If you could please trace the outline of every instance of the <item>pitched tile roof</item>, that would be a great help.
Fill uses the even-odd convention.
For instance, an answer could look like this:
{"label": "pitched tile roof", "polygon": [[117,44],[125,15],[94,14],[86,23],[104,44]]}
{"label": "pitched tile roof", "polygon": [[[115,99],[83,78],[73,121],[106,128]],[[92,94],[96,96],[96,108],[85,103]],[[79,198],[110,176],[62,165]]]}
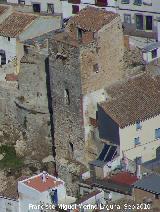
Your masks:
{"label": "pitched tile roof", "polygon": [[128,125],[133,124],[138,120],[143,121],[149,118],[151,118],[160,114],[160,76],[152,77],[152,76],[148,74],[144,74],[138,77],[134,78],[133,78],[122,84],[117,85],[112,87],[106,90],[111,97],[108,101],[101,103],[100,105],[105,112],[122,128],[123,128]]}
{"label": "pitched tile roof", "polygon": [[87,7],[83,9],[75,16],[73,18],[72,16],[68,23],[73,23],[77,25],[77,27],[81,28],[81,29],[89,31],[93,31],[93,32],[97,31],[105,25],[109,23],[114,19],[119,16],[119,15],[110,11],[105,11],[105,10],[93,7]]}
{"label": "pitched tile roof", "polygon": [[37,16],[31,15],[24,13],[14,12],[3,21],[0,25],[0,35],[6,37],[15,37],[19,35],[23,30],[37,18]]}
{"label": "pitched tile roof", "polygon": [[49,174],[46,178],[46,182],[43,182],[42,179],[42,174],[35,176],[31,178],[30,178],[23,182],[24,183],[28,186],[31,187],[36,190],[40,192],[43,192],[51,188],[53,188],[57,187],[62,184],[63,184],[63,182],[59,180],[55,179],[57,178],[51,177]]}
{"label": "pitched tile roof", "polygon": [[0,5],[0,15],[2,15],[8,8],[9,7]]}
{"label": "pitched tile roof", "polygon": [[110,181],[120,184],[131,185],[137,181],[139,179],[134,175],[133,175],[128,172],[120,172],[120,173],[113,175],[110,179]]}

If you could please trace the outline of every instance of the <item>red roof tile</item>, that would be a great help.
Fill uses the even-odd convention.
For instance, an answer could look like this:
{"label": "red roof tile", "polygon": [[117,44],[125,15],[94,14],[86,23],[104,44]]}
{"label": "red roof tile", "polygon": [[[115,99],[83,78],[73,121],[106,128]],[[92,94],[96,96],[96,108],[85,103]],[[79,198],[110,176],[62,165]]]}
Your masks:
{"label": "red roof tile", "polygon": [[13,73],[9,74],[6,74],[6,78],[5,76],[6,81],[17,81],[18,80],[18,76]]}
{"label": "red roof tile", "polygon": [[24,183],[28,186],[31,187],[36,190],[40,192],[43,192],[48,190],[48,189],[56,187],[62,184],[63,184],[63,182],[58,180],[57,179],[50,176],[47,176],[46,178],[46,182],[43,182],[42,179],[42,174],[40,175],[38,175],[33,178],[29,178],[28,180],[23,182]]}
{"label": "red roof tile", "polygon": [[0,34],[1,36],[10,37],[15,37],[19,35],[23,30],[37,18],[37,16],[31,15],[24,13],[14,12],[8,17],[0,24]]}
{"label": "red roof tile", "polygon": [[6,6],[2,6],[1,4],[0,9],[0,15],[1,15],[9,8]]}
{"label": "red roof tile", "polygon": [[131,185],[137,181],[139,179],[134,175],[133,175],[128,172],[121,172],[115,175],[110,178],[110,181],[115,183],[127,185]]}
{"label": "red roof tile", "polygon": [[150,118],[154,117],[160,114],[160,76],[152,77],[151,75],[147,74],[143,74],[143,75],[133,78],[129,79],[128,81],[118,85],[112,86],[113,87],[107,89],[107,93],[109,94],[111,98],[104,102],[100,103],[101,108],[122,128],[135,123],[138,120],[143,121]]}
{"label": "red roof tile", "polygon": [[119,16],[119,15],[110,11],[105,11],[105,10],[93,7],[87,7],[83,9],[76,15],[77,16],[72,17],[68,23],[73,23],[77,25],[77,27],[81,28],[81,29],[89,31],[93,31],[93,32],[97,31],[103,27],[104,25],[108,24],[117,17]]}

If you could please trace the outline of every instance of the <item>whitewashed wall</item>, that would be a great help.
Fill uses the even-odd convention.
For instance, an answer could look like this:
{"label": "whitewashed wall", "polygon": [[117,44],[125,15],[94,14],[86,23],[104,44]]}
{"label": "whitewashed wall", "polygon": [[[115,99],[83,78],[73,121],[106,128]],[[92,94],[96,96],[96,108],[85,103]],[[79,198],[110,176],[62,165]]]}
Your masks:
{"label": "whitewashed wall", "polygon": [[[152,0],[152,5],[153,6],[145,5],[142,3],[142,5],[138,6],[134,4],[134,1],[136,0],[130,0],[130,2],[131,3],[127,4],[122,3],[122,0],[117,0],[117,6],[122,9],[126,9],[129,10],[131,9],[135,11],[142,11],[155,12],[160,13],[160,7],[159,0]],[[151,0],[142,0],[142,2],[151,2]]]}
{"label": "whitewashed wall", "polygon": [[8,3],[18,4],[18,0],[7,0],[7,4]]}
{"label": "whitewashed wall", "polygon": [[10,38],[10,41],[8,41],[8,37],[6,37],[0,36],[0,50],[4,50],[6,54],[6,62],[7,64],[9,59],[11,62],[13,58],[16,57],[16,39],[14,38]]}
{"label": "whitewashed wall", "polygon": [[105,101],[105,93],[104,89],[101,89],[99,90],[88,94],[83,97],[83,112],[84,124],[85,140],[87,140],[90,132],[91,128],[89,120],[89,117],[96,119],[97,104],[98,102],[102,102]]}
{"label": "whitewashed wall", "polygon": [[143,53],[143,59],[148,63],[149,63],[155,60],[160,57],[160,48],[158,48],[157,51],[157,57],[156,58],[152,58],[152,52],[151,51]]}
{"label": "whitewashed wall", "polygon": [[41,6],[41,12],[47,12],[47,4],[54,4],[54,9],[55,13],[62,13],[61,6],[61,1],[59,0],[42,0],[44,1],[40,0],[34,0],[36,1],[32,0],[25,0],[25,4],[28,5],[32,5],[32,3],[39,3]]}
{"label": "whitewashed wall", "polygon": [[[157,31],[157,22],[156,20],[159,16],[160,18],[160,5],[159,0],[152,0],[152,6],[144,5],[142,2],[142,5],[140,6],[134,5],[134,0],[130,0],[130,3],[128,4],[123,4],[122,5],[121,0],[118,0],[117,3],[118,8],[117,11],[120,14],[122,22],[124,22],[124,14],[130,14],[131,16],[131,20],[132,24],[135,24],[135,14],[141,14],[145,16],[153,16],[153,31]],[[146,1],[148,0],[145,0],[145,3]],[[144,2],[144,0],[142,1],[143,2]],[[149,0],[147,1],[149,2]]]}
{"label": "whitewashed wall", "polygon": [[[40,205],[40,201],[41,202],[45,204],[51,204],[51,199],[48,190],[43,192],[40,192],[36,190],[31,187],[27,186],[24,182],[23,184],[24,181],[20,181],[22,182],[18,182],[19,201],[20,212],[28,212],[29,208],[29,204],[38,205]],[[59,187],[54,187],[54,189],[57,189],[58,201],[62,204],[66,197],[67,198],[66,192],[66,188],[65,188],[63,180],[57,179],[63,182],[63,184],[58,186]],[[31,211],[36,212],[41,211],[36,209],[35,210],[31,210]],[[32,178],[36,177],[37,176],[33,176]],[[54,177],[53,180],[55,179]]]}
{"label": "whitewashed wall", "polygon": [[33,38],[44,34],[50,31],[58,29],[61,27],[61,16],[54,16],[56,17],[50,16],[41,16],[38,18],[25,30],[19,36],[20,41],[24,41],[24,40]]}
{"label": "whitewashed wall", "polygon": [[[142,162],[146,162],[146,161],[154,159],[156,156],[156,150],[160,145],[160,139],[156,140],[155,137],[155,129],[160,128],[160,115],[153,118],[141,122],[142,129],[136,130],[136,125],[131,125],[119,130],[120,140],[120,153],[122,158],[122,151],[125,151],[126,156],[130,159],[133,160],[137,157],[142,157]],[[136,149],[134,143],[134,138],[136,138],[139,137],[141,142],[141,144],[136,146]]]}
{"label": "whitewashed wall", "polygon": [[10,210],[12,212],[19,212],[18,201],[11,199],[0,196],[0,211],[2,212],[6,212]]}
{"label": "whitewashed wall", "polygon": [[[76,4],[68,3],[68,1],[62,1],[62,8],[63,18],[68,18],[76,14],[72,14],[72,5],[74,5]],[[95,1],[93,0],[82,0],[82,3],[81,4],[77,4],[75,5],[79,5],[79,10],[81,10],[89,5],[92,6],[99,8],[102,8],[98,6],[93,5],[95,4]],[[106,7],[102,7],[105,8],[106,11],[110,11],[115,12],[117,11],[116,6],[116,4],[114,0],[110,1],[109,0],[109,5]]]}

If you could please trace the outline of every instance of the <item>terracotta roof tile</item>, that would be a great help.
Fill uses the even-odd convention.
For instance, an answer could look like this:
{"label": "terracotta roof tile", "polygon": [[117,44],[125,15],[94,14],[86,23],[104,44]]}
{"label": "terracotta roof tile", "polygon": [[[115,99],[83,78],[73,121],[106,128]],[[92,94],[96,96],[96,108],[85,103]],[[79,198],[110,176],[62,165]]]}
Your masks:
{"label": "terracotta roof tile", "polygon": [[39,191],[39,192],[43,192],[51,188],[57,187],[58,186],[62,184],[63,184],[63,182],[59,180],[57,180],[57,179],[50,176],[47,176],[46,178],[46,182],[43,182],[42,179],[42,174],[40,175],[38,175],[23,182],[24,183],[28,186],[33,188]]}
{"label": "terracotta roof tile", "polygon": [[120,172],[120,173],[113,175],[110,179],[111,182],[115,182],[115,183],[127,185],[131,185],[137,181],[138,179],[136,176],[131,174],[127,172]]}
{"label": "terracotta roof tile", "polygon": [[160,76],[154,77],[153,77],[148,74],[144,74],[140,76],[132,79],[131,79],[124,83],[119,85],[113,86],[109,89],[107,89],[108,94],[112,97],[107,101],[100,104],[101,108],[122,128],[123,128],[128,125],[133,124],[138,120],[142,121],[160,114]]}
{"label": "terracotta roof tile", "polygon": [[37,18],[37,16],[31,15],[24,13],[22,13],[14,12],[3,21],[0,25],[0,34],[1,36],[10,37],[15,37],[19,35],[23,30]]}
{"label": "terracotta roof tile", "polygon": [[6,81],[18,81],[18,76],[13,73],[9,74],[6,74],[6,78],[5,76]]}
{"label": "terracotta roof tile", "polygon": [[0,9],[0,15],[1,15],[9,8],[6,6],[2,6],[1,4]]}
{"label": "terracotta roof tile", "polygon": [[80,46],[79,45],[78,41],[74,39],[71,37],[70,36],[67,32],[60,32],[62,33],[58,33],[54,35],[53,39],[59,42],[62,42],[70,45],[76,48],[76,47]]}
{"label": "terracotta roof tile", "polygon": [[77,27],[81,28],[81,29],[89,31],[93,31],[93,32],[97,31],[105,25],[109,23],[114,19],[119,16],[119,15],[110,11],[105,11],[105,10],[93,7],[87,7],[83,9],[79,12],[79,14],[71,18],[68,23],[72,23],[72,22],[77,25]]}

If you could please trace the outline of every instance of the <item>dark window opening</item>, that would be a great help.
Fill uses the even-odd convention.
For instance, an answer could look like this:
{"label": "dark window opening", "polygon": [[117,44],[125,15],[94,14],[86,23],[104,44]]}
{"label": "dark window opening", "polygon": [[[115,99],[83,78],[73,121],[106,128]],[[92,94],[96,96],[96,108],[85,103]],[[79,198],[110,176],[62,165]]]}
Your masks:
{"label": "dark window opening", "polygon": [[25,115],[24,120],[24,121],[23,125],[26,130],[27,128],[27,117]]}
{"label": "dark window opening", "polygon": [[24,46],[24,51],[27,55],[28,53],[28,48],[25,44]]}
{"label": "dark window opening", "polygon": [[8,37],[8,41],[10,41],[10,37]]}
{"label": "dark window opening", "polygon": [[20,4],[24,4],[25,6],[25,0],[18,0],[19,5]]}
{"label": "dark window opening", "polygon": [[47,4],[47,11],[48,13],[52,13],[53,15],[54,11],[54,4]]}
{"label": "dark window opening", "polygon": [[96,0],[95,3],[95,5],[99,6],[104,7],[108,5],[108,0]]}
{"label": "dark window opening", "polygon": [[4,50],[0,50],[0,57],[1,65],[7,64],[6,63],[6,55]]}
{"label": "dark window opening", "polygon": [[69,155],[70,159],[73,159],[74,154],[74,150],[73,143],[69,142]]}
{"label": "dark window opening", "polygon": [[134,0],[134,4],[139,6],[142,5],[142,0]]}
{"label": "dark window opening", "polygon": [[97,73],[99,72],[99,68],[98,64],[94,64],[93,67],[93,71]]}
{"label": "dark window opening", "polygon": [[152,30],[152,24],[153,20],[152,22],[152,16],[146,16],[146,30]]}
{"label": "dark window opening", "polygon": [[155,199],[159,199],[159,195],[157,194],[155,194]]}
{"label": "dark window opening", "polygon": [[70,149],[73,154],[74,148],[73,147],[73,143],[69,142]]}
{"label": "dark window opening", "polygon": [[67,89],[65,89],[64,94],[65,99],[65,103],[69,105],[70,103],[70,99],[69,90]]}
{"label": "dark window opening", "polygon": [[136,15],[136,29],[141,30],[143,30],[143,16],[141,15]]}
{"label": "dark window opening", "polygon": [[37,97],[39,97],[43,95],[39,92],[37,92]]}
{"label": "dark window opening", "polygon": [[79,27],[78,29],[78,33],[77,31],[78,35],[78,40],[81,40],[82,38],[83,32]]}
{"label": "dark window opening", "polygon": [[79,6],[77,5],[72,5],[72,14],[77,14],[79,11]]}
{"label": "dark window opening", "polygon": [[33,11],[36,12],[40,12],[40,4],[33,4]]}
{"label": "dark window opening", "polygon": [[152,53],[152,59],[157,58],[157,49],[153,49],[155,50],[152,50],[151,55]]}

